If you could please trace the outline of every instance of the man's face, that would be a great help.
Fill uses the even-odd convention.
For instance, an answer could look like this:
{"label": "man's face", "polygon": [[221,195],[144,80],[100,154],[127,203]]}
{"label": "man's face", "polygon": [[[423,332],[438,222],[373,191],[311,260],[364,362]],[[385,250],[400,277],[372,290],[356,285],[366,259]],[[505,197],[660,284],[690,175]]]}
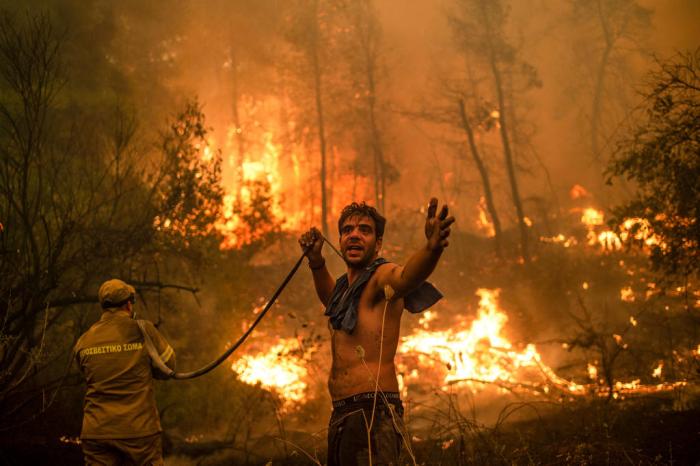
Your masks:
{"label": "man's face", "polygon": [[372,260],[376,258],[381,247],[381,239],[377,239],[374,220],[366,216],[354,215],[345,220],[340,229],[340,249],[347,266],[353,268],[363,268],[370,264]]}

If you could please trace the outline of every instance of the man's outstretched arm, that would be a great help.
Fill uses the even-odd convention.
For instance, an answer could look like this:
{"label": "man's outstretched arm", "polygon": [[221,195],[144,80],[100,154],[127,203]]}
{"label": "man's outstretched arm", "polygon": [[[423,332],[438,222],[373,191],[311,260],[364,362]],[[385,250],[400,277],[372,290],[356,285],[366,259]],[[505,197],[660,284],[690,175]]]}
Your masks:
{"label": "man's outstretched arm", "polygon": [[300,245],[308,259],[308,265],[312,272],[315,287],[317,295],[324,306],[327,306],[332,294],[335,283],[326,266],[325,259],[322,254],[323,238],[320,232],[314,227],[302,235],[299,240]]}
{"label": "man's outstretched arm", "polygon": [[451,226],[456,219],[452,216],[448,216],[448,205],[443,205],[438,215],[438,202],[436,198],[432,198],[429,204],[425,226],[426,244],[415,252],[408,260],[404,266],[389,266],[381,267],[378,271],[378,280],[381,287],[388,284],[394,289],[396,297],[402,297],[421,285],[435,269],[442,253],[449,243],[448,239]]}

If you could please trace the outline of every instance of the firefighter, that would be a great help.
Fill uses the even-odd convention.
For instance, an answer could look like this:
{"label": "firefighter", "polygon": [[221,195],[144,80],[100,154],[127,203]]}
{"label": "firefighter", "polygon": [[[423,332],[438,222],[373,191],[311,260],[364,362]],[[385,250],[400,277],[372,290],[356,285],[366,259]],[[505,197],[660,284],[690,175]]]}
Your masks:
{"label": "firefighter", "polygon": [[[118,279],[111,279],[101,285],[98,295],[103,312],[99,321],[80,337],[74,348],[75,358],[87,383],[81,434],[82,448],[86,465],[120,464],[162,465],[161,427],[154,392],[154,378],[165,378],[152,367],[142,331],[134,318],[135,288]],[[149,337],[161,358],[170,369],[175,369],[175,356],[172,348],[151,322],[141,321],[145,332]]]}

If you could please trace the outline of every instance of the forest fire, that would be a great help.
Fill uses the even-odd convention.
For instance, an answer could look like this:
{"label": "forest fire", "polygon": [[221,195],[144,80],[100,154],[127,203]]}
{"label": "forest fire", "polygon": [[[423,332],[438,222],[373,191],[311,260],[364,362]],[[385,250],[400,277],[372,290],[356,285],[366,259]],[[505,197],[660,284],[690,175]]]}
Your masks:
{"label": "forest fire", "polygon": [[[397,367],[403,396],[411,396],[411,387],[418,385],[448,389],[480,391],[488,386],[495,386],[502,392],[525,392],[536,395],[613,397],[619,399],[634,395],[667,391],[685,385],[685,380],[646,385],[637,379],[628,382],[618,381],[607,387],[600,375],[597,361],[587,363],[584,371],[590,383],[580,383],[561,377],[543,361],[534,344],[525,344],[519,348],[504,335],[508,316],[498,305],[499,290],[480,289],[476,292],[480,299],[476,318],[470,321],[463,317],[455,327],[444,330],[430,330],[431,325],[439,325],[437,311],[428,311],[422,315],[412,333],[402,338],[397,353]],[[275,393],[282,399],[282,408],[288,410],[309,400],[310,376],[304,354],[297,339],[280,339],[263,351],[254,351],[240,357],[231,367],[241,381]],[[658,379],[662,377],[663,361],[651,371],[651,376]],[[621,335],[613,335],[619,344],[623,344]]]}
{"label": "forest fire", "polygon": [[[286,150],[274,131],[264,131],[254,136],[249,135],[248,144],[245,154],[235,154],[239,149],[235,136],[237,129],[230,127],[225,145],[223,159],[228,161],[226,192],[223,201],[223,213],[215,227],[224,237],[220,249],[236,249],[250,244],[275,231],[300,231],[303,226],[319,222],[321,210],[315,201],[317,181],[318,159],[295,146]],[[335,147],[329,155],[329,165],[326,183],[334,186],[333,195],[328,198],[329,218],[338,214],[348,199],[366,198],[371,193],[369,177],[346,173],[342,169],[345,157]],[[274,125],[275,118],[272,113],[268,119]]]}
{"label": "forest fire", "polygon": [[[476,389],[485,384],[495,384],[505,389],[527,388],[537,392],[550,390],[545,385],[550,384],[577,394],[584,391],[584,386],[559,378],[553,370],[544,364],[534,345],[528,344],[517,350],[503,333],[508,317],[497,305],[499,290],[478,289],[477,293],[480,297],[478,314],[475,320],[470,323],[462,321],[457,329],[450,329],[442,331],[419,330],[408,336],[403,338],[399,351],[402,369],[408,371],[407,382],[416,381],[425,377],[425,369],[438,374],[438,383],[444,388],[451,385]],[[417,362],[417,368],[409,367]]]}
{"label": "forest fire", "polygon": [[[346,456],[389,464],[381,436],[402,410],[373,409],[365,425],[360,412],[328,427],[331,398],[381,388],[400,391],[413,464],[700,464],[700,163],[700,56],[697,1],[623,0],[528,2],[511,0],[226,1],[141,2],[5,1],[0,12],[0,411],[0,464],[83,464],[104,447],[128,452],[133,439],[148,439],[150,459],[166,464],[325,464]],[[334,254],[341,211],[352,202],[366,203],[387,218],[385,236],[378,216],[348,254],[365,262],[381,236],[380,256],[405,266],[397,290],[414,289],[423,279],[435,283],[445,297],[423,313],[377,312],[389,293],[373,286],[364,289],[351,339],[330,331],[319,300],[326,302],[333,279],[354,267]],[[323,262],[301,233],[317,227],[324,235]],[[396,376],[373,373],[381,359],[394,359]],[[328,311],[346,312],[350,291]],[[439,200],[434,222],[431,198]],[[338,385],[325,383],[338,372]]]}
{"label": "forest fire", "polygon": [[[293,166],[291,170],[281,164],[279,155],[280,147],[274,140],[274,135],[270,132],[265,132],[256,146],[255,157],[249,154],[247,159],[238,161],[238,175],[224,197],[223,215],[216,227],[225,236],[220,247],[224,249],[238,248],[257,240],[274,230],[276,224],[283,229],[298,229],[304,220],[304,211],[300,209],[284,209],[282,204],[285,199],[285,192],[298,188],[300,172],[297,158],[292,158]],[[232,152],[224,157],[231,161],[236,160]],[[225,149],[231,152],[235,149],[230,142]],[[293,185],[285,187],[284,182]],[[290,171],[295,176],[288,176]],[[251,224],[257,225],[254,229]]]}
{"label": "forest fire", "polygon": [[[627,218],[619,225],[618,232],[604,228],[605,222],[605,215],[603,211],[592,207],[581,209],[572,209],[573,212],[581,211],[580,222],[586,227],[586,245],[593,247],[598,247],[607,252],[618,251],[627,243],[636,242],[648,249],[655,246],[665,250],[666,245],[654,231],[647,219],[635,217]],[[567,248],[578,244],[578,240],[573,236],[566,236],[561,233],[552,237],[544,236],[539,237],[540,242],[552,244],[559,244]],[[573,188],[584,189],[578,185]]]}

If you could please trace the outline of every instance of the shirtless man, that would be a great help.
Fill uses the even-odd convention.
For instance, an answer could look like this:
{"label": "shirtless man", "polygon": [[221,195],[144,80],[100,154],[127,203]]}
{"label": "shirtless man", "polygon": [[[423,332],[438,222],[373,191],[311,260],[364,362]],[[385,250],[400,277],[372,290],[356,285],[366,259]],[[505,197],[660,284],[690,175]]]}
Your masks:
{"label": "shirtless man", "polygon": [[[441,294],[431,285],[425,281],[435,268],[448,240],[454,217],[448,217],[448,206],[443,206],[438,215],[438,201],[434,198],[430,201],[425,226],[426,244],[415,252],[403,267],[379,258],[386,220],[370,205],[353,203],[344,208],[338,221],[340,250],[347,266],[347,273],[335,281],[327,270],[322,252],[323,239],[319,231],[313,228],[301,236],[299,243],[306,252],[318,297],[325,306],[332,337],[332,368],[328,383],[334,409],[329,423],[328,444],[328,465],[398,465],[402,445],[410,452],[410,445],[402,421],[403,408],[400,398],[394,358],[398,343],[401,317],[404,307],[413,313],[425,310],[441,298]],[[371,434],[371,448],[368,444],[367,429]]]}

